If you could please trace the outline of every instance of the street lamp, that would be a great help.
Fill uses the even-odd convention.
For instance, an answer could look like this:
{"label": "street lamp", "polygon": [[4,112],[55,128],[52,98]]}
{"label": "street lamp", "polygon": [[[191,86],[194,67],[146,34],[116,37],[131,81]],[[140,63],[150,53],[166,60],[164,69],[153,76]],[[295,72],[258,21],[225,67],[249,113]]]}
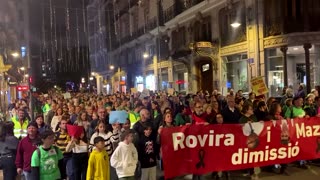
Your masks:
{"label": "street lamp", "polygon": [[94,79],[92,76],[88,79],[91,81]]}
{"label": "street lamp", "polygon": [[143,55],[143,59],[144,57],[145,59],[149,57],[149,55],[146,51]]}
{"label": "street lamp", "polygon": [[114,68],[113,64],[112,66],[111,64],[110,69],[113,70]]}
{"label": "street lamp", "polygon": [[230,24],[233,28],[237,28],[242,25],[238,22],[236,21]]}
{"label": "street lamp", "polygon": [[25,71],[25,67],[20,67],[20,70]]}
{"label": "street lamp", "polygon": [[17,52],[13,52],[11,55],[15,58],[19,57],[19,53]]}

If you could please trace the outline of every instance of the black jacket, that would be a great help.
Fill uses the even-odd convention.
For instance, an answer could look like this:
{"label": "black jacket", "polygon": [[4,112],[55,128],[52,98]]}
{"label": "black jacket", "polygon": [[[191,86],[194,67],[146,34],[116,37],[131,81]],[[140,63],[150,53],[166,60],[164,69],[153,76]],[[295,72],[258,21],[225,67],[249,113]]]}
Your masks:
{"label": "black jacket", "polygon": [[241,119],[241,113],[235,108],[234,107],[234,112],[231,111],[227,105],[222,111],[222,113],[223,119],[225,124],[238,124],[239,122],[240,117]]}
{"label": "black jacket", "polygon": [[263,121],[267,120],[268,112],[261,111],[258,109],[254,111],[254,113],[258,121]]}
{"label": "black jacket", "polygon": [[151,137],[147,137],[144,135],[140,137],[138,145],[138,157],[141,164],[141,168],[146,168],[155,167],[156,165],[156,160],[157,150],[155,141]]}

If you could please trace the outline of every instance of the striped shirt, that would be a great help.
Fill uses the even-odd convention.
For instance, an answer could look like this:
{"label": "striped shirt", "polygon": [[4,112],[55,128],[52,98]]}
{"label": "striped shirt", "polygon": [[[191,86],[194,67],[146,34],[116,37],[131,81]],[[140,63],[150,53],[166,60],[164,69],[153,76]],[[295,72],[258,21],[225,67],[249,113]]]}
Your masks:
{"label": "striped shirt", "polygon": [[108,133],[101,133],[95,132],[92,136],[90,140],[90,144],[89,148],[91,151],[94,147],[94,139],[99,136],[103,138],[104,138],[105,142],[105,148],[110,158],[114,150],[113,147],[113,143],[115,143],[119,142],[119,134],[120,133],[116,132],[113,133],[109,131]]}
{"label": "striped shirt", "polygon": [[61,153],[65,153],[66,152],[66,148],[70,140],[70,136],[65,132],[66,133],[62,133],[61,131],[57,131],[59,132],[56,132],[56,140],[55,138],[56,146],[63,152]]}

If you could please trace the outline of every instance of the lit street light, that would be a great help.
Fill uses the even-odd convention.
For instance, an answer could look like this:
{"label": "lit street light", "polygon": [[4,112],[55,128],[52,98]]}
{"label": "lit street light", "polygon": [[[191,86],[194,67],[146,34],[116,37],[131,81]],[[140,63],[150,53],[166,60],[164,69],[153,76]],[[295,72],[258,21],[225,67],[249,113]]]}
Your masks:
{"label": "lit street light", "polygon": [[25,71],[25,67],[20,67],[20,70]]}
{"label": "lit street light", "polygon": [[90,77],[89,80],[91,81],[95,78],[92,77]]}
{"label": "lit street light", "polygon": [[143,55],[143,58],[148,58],[149,56],[149,54],[145,52]]}
{"label": "lit street light", "polygon": [[29,77],[29,74],[27,74],[23,75],[27,78]]}
{"label": "lit street light", "polygon": [[17,52],[13,52],[11,55],[15,58],[19,57],[19,53]]}
{"label": "lit street light", "polygon": [[113,70],[114,68],[113,64],[112,66],[111,64],[110,69]]}
{"label": "lit street light", "polygon": [[236,21],[231,24],[230,25],[234,28],[238,28],[241,24],[238,22]]}

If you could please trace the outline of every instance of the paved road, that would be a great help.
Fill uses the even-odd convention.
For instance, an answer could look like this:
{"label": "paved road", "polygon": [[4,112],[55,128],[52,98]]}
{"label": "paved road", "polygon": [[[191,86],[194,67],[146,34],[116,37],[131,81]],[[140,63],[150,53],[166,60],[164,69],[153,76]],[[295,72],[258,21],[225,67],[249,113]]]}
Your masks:
{"label": "paved road", "polygon": [[[278,175],[273,173],[269,173],[263,172],[260,174],[260,180],[320,180],[320,166],[316,165],[311,165],[313,166],[309,166],[309,169],[305,170],[297,168],[298,167],[290,166],[288,167],[287,171],[289,174],[289,176],[285,175]],[[231,180],[249,180],[250,178],[251,177],[246,177],[241,174],[242,173],[237,172],[233,172],[232,174],[231,172]],[[184,177],[186,178],[181,178],[175,180],[186,180],[191,178],[189,177]],[[212,180],[212,179],[208,174],[205,179],[207,180]],[[0,171],[0,180],[3,180],[2,171]]]}
{"label": "paved road", "polygon": [[[279,175],[274,173],[262,172],[259,176],[259,180],[320,180],[320,166],[318,165],[313,165],[309,166],[309,169],[301,169],[292,165],[287,168],[288,175]],[[231,180],[248,180],[252,179],[248,176],[244,176],[241,172],[232,172],[231,175]],[[207,175],[205,179],[206,180],[213,180],[213,178],[209,175]],[[180,178],[177,180],[182,180],[193,179],[189,176],[190,177]]]}

